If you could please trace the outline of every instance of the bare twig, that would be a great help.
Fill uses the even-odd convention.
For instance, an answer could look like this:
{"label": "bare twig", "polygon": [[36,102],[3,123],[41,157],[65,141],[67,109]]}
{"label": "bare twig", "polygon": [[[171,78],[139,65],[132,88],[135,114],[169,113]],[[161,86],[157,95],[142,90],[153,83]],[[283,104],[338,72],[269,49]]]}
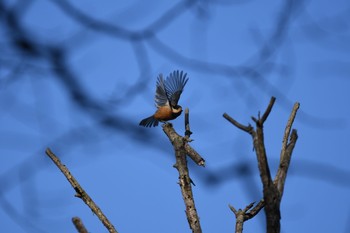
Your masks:
{"label": "bare twig", "polygon": [[[288,169],[290,164],[291,158],[292,153],[298,137],[297,132],[294,128],[291,134],[290,133],[296,114],[300,106],[298,102],[294,104],[292,111],[287,123],[284,134],[282,143],[282,147],[280,156],[280,160],[279,167],[274,180],[275,185],[276,185],[281,197],[282,197],[284,189],[284,186],[287,174]],[[289,141],[288,139],[289,135],[290,137]]]}
{"label": "bare twig", "polygon": [[73,216],[72,221],[76,228],[78,232],[79,233],[88,233],[88,232],[83,223],[79,217],[74,217]]}
{"label": "bare twig", "polygon": [[270,102],[266,110],[261,119],[260,120],[262,125],[265,122],[271,111],[276,99],[275,97],[271,97]]}
{"label": "bare twig", "polygon": [[[199,153],[194,150],[188,143],[185,143],[185,147],[186,153],[197,165],[205,167],[205,160],[201,157]],[[193,141],[190,137],[192,133],[190,129],[189,116],[189,110],[187,107],[185,110],[185,135],[184,140],[185,138],[186,142],[190,142]]]}
{"label": "bare twig", "polygon": [[190,130],[189,117],[189,110],[187,107],[185,110],[185,137],[189,139],[189,138],[192,133]]}
{"label": "bare twig", "polygon": [[285,150],[286,150],[288,142],[288,137],[289,137],[293,122],[294,122],[296,115],[297,112],[300,106],[300,103],[296,102],[293,107],[291,114],[289,118],[286,126],[285,131],[283,138],[282,145],[282,151],[281,155],[283,155]]}
{"label": "bare twig", "polygon": [[249,124],[248,126],[244,126],[246,125],[241,124],[231,117],[226,113],[225,114],[224,112],[223,117],[226,119],[238,128],[246,132],[251,133],[253,129],[253,127]]}
{"label": "bare twig", "polygon": [[253,209],[252,207],[254,206],[255,202],[253,202],[248,205],[242,210],[240,209],[236,210],[233,206],[229,205],[229,207],[236,217],[236,223],[235,232],[238,233],[242,233],[243,231],[243,225],[244,221],[246,221],[252,218],[257,214],[258,214],[260,210],[264,207],[264,202],[262,199]]}
{"label": "bare twig", "polygon": [[258,201],[260,202],[254,206],[256,207],[253,207],[250,211],[246,213],[245,217],[245,221],[250,219],[254,217],[254,216],[258,214],[261,209],[264,208],[265,204],[264,200],[260,200],[262,201]]}
{"label": "bare twig", "polygon": [[187,144],[187,140],[176,133],[173,128],[171,124],[167,123],[162,126],[165,133],[167,135],[173,146],[175,151],[176,163],[174,166],[179,172],[179,183],[181,191],[186,208],[186,214],[189,225],[193,233],[200,233],[202,232],[201,228],[198,214],[195,205],[191,184],[191,180],[187,164],[185,144]]}
{"label": "bare twig", "polygon": [[118,233],[112,224],[97,205],[94,202],[91,198],[80,185],[78,182],[70,172],[66,166],[62,164],[58,157],[48,148],[46,151],[46,153],[55,164],[61,171],[65,176],[76,192],[76,197],[78,197],[82,199],[85,203],[85,204],[89,206],[93,213],[97,215],[97,216],[110,233]]}

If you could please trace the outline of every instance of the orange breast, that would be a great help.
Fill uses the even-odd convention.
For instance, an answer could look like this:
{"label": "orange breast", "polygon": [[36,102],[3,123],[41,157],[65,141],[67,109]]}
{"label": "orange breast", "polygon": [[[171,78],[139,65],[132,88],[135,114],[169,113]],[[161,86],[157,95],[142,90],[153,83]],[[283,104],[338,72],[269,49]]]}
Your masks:
{"label": "orange breast", "polygon": [[161,108],[160,106],[154,115],[154,118],[158,120],[165,121],[171,120],[177,117],[174,117],[171,109],[169,106],[162,106]]}

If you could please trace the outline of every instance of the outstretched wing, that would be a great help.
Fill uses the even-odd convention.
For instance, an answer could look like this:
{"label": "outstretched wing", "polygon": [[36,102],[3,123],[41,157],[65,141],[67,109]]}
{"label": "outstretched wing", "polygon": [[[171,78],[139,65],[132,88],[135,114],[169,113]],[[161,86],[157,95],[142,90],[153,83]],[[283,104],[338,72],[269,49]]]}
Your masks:
{"label": "outstretched wing", "polygon": [[165,82],[162,74],[159,74],[158,79],[157,77],[156,89],[155,102],[157,107],[164,106],[168,104],[168,99],[167,92],[165,88]]}
{"label": "outstretched wing", "polygon": [[167,99],[168,99],[172,107],[174,107],[177,105],[182,92],[188,80],[187,75],[187,74],[182,71],[176,70],[169,74],[169,75],[166,79],[164,85],[165,94],[167,95]]}

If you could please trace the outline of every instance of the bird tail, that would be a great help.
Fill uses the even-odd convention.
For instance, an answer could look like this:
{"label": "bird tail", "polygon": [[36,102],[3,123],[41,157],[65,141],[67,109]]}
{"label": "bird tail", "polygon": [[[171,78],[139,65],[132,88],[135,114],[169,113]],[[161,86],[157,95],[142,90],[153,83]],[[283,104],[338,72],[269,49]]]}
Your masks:
{"label": "bird tail", "polygon": [[155,119],[153,115],[149,117],[142,120],[141,121],[139,124],[141,126],[147,127],[151,127],[154,126],[152,127],[158,126],[159,121],[156,119]]}

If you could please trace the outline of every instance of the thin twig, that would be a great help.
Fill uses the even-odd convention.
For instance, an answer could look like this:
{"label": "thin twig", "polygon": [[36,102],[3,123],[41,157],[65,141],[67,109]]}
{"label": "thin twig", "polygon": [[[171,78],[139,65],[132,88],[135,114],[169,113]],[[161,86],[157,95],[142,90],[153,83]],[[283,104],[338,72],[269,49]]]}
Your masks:
{"label": "thin twig", "polygon": [[[200,156],[198,152],[197,152],[187,143],[185,143],[185,149],[187,154],[197,165],[205,167],[205,160]],[[186,142],[190,142],[193,141],[190,137],[192,133],[190,129],[189,116],[189,110],[187,107],[185,110],[185,135],[184,140],[185,138]]]}
{"label": "thin twig", "polygon": [[265,206],[265,204],[264,200],[260,200],[262,201],[258,201],[260,202],[248,212],[246,213],[245,217],[245,221],[250,219],[252,218],[259,213],[261,209]]}
{"label": "thin twig", "polygon": [[297,132],[294,128],[291,134],[290,133],[292,126],[296,116],[296,114],[300,106],[298,102],[294,104],[294,105],[286,126],[284,134],[282,143],[282,147],[280,156],[280,160],[279,167],[274,180],[275,185],[276,185],[281,197],[282,197],[284,191],[284,187],[288,169],[290,164],[292,153],[298,137]]}
{"label": "thin twig", "polygon": [[236,210],[233,206],[229,205],[229,207],[234,214],[235,214],[236,220],[235,233],[242,233],[243,231],[243,226],[244,222],[252,218],[257,214],[258,214],[260,210],[264,207],[264,201],[262,200],[254,207],[255,202],[253,202],[246,206],[243,210],[241,209]]}
{"label": "thin twig", "polygon": [[190,137],[192,133],[190,129],[189,118],[189,110],[187,107],[185,110],[185,137],[189,138]]}
{"label": "thin twig", "polygon": [[241,124],[231,117],[226,113],[225,114],[224,112],[223,117],[238,128],[246,132],[251,133],[253,129],[253,128],[250,124],[247,126],[246,126],[242,124]]}
{"label": "thin twig", "polygon": [[260,120],[262,125],[265,122],[271,111],[276,99],[275,97],[271,97],[270,102],[268,106],[261,119]]}
{"label": "thin twig", "polygon": [[97,216],[110,233],[118,233],[112,224],[97,205],[95,203],[91,198],[80,185],[78,182],[70,172],[66,166],[62,164],[58,157],[48,148],[46,151],[46,153],[55,164],[61,171],[67,179],[68,181],[72,186],[76,192],[76,196],[80,198],[84,201],[86,205],[88,205],[92,212],[97,215]]}
{"label": "thin twig", "polygon": [[288,142],[288,138],[290,134],[291,129],[296,116],[296,114],[300,106],[300,103],[296,102],[293,107],[292,111],[287,123],[284,134],[282,144],[282,150],[281,155],[283,155],[285,150],[286,150]]}

